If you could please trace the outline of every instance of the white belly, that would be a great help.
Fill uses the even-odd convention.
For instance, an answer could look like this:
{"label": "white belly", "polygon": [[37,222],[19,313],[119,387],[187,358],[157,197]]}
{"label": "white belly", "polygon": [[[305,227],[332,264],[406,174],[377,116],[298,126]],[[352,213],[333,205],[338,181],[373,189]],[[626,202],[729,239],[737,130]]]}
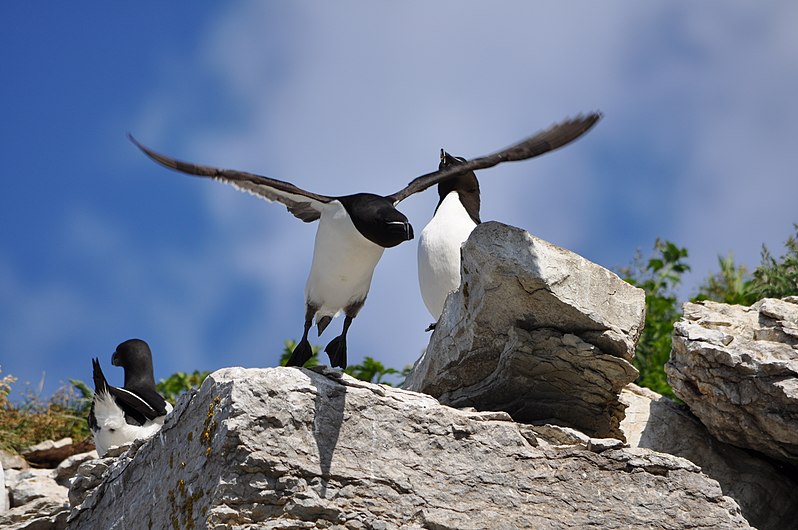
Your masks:
{"label": "white belly", "polygon": [[453,191],[446,196],[432,219],[423,230],[419,239],[418,250],[418,276],[422,297],[429,312],[436,320],[440,318],[447,295],[458,289],[460,284],[460,273],[461,247],[476,226],[460,202],[457,192]]}
{"label": "white belly", "polygon": [[305,290],[306,302],[320,307],[316,316],[317,320],[324,316],[334,316],[340,311],[353,303],[365,300],[369,290],[374,270],[385,249],[366,239],[357,230],[340,202],[332,201],[326,205],[322,212],[316,236],[312,264]]}

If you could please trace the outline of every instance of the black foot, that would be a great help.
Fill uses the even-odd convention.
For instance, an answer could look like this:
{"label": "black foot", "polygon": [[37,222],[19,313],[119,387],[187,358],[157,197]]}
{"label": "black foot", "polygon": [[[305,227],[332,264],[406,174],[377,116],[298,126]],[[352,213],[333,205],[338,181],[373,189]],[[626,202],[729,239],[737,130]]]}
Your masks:
{"label": "black foot", "polygon": [[304,339],[296,346],[292,354],[287,362],[286,366],[293,366],[302,367],[312,356],[312,349],[308,340]]}
{"label": "black foot", "polygon": [[345,369],[347,365],[347,353],[346,338],[344,334],[335,338],[325,347],[325,352],[329,355],[331,366],[334,367],[338,367]]}
{"label": "black foot", "polygon": [[435,323],[431,323],[425,330],[425,332],[433,331],[436,327],[437,322]]}

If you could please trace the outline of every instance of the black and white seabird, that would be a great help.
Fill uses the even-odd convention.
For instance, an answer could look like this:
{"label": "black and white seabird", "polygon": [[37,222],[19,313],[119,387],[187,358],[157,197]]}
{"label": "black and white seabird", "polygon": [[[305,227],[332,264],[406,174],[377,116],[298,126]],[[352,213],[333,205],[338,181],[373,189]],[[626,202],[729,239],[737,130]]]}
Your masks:
{"label": "black and white seabird", "polygon": [[150,348],[144,340],[132,339],[119,344],[112,356],[112,365],[124,367],[124,387],[119,388],[109,385],[103,373],[98,358],[92,359],[95,393],[88,420],[98,454],[103,457],[110,447],[121,445],[135,440],[152,436],[162,427],[165,417],[172,410],[172,406],[158,393],[155,386]]}
{"label": "black and white seabird", "polygon": [[341,196],[326,196],[304,190],[290,183],[241,171],[223,169],[180,161],[157,153],[129,137],[145,154],[162,165],[181,172],[222,181],[267,200],[281,202],[295,216],[305,222],[320,221],[316,236],[311,269],[305,288],[306,311],[303,335],[288,362],[288,366],[302,366],[312,355],[307,335],[315,317],[319,336],[342,309],[345,316],[342,333],[325,346],[332,366],[346,367],[346,338],[349,327],[363,305],[369,290],[374,270],[385,248],[390,248],[413,238],[413,229],[405,216],[395,208],[397,204],[411,195],[464,173],[492,167],[502,162],[528,159],[562,146],[584,134],[600,117],[595,113],[560,122],[513,146],[487,156],[473,159],[460,165],[452,165],[414,179],[402,190],[387,196],[364,193]]}
{"label": "black and white seabird", "polygon": [[[447,295],[460,287],[460,248],[480,221],[480,198],[479,183],[473,170],[438,184],[439,201],[434,212],[433,217],[422,231],[418,244],[418,277],[422,298],[429,312],[436,321],[440,318]],[[439,169],[454,165],[464,164],[466,160],[460,157],[453,157],[442,149]],[[428,329],[435,328],[433,323]]]}
{"label": "black and white seabird", "polygon": [[[417,258],[419,284],[423,300],[428,310],[436,321],[440,318],[447,295],[458,289],[460,284],[460,271],[461,247],[476,226],[481,223],[480,216],[480,194],[479,183],[474,171],[466,171],[453,178],[438,183],[439,201],[434,212],[433,217],[423,230],[419,238]],[[465,158],[452,156],[441,148],[439,169],[468,164]],[[558,140],[552,140],[549,144],[549,149],[538,152],[539,155],[563,146],[576,138],[563,135]],[[584,132],[600,118],[600,114],[593,114],[591,123],[586,127]],[[432,324],[427,330],[433,329],[436,324]]]}

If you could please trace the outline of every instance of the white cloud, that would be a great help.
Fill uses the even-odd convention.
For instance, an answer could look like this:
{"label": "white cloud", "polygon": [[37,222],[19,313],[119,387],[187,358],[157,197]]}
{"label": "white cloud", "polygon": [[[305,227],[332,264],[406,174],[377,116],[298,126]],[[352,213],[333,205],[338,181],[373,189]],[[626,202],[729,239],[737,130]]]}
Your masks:
{"label": "white cloud", "polygon": [[[647,249],[659,234],[691,249],[695,283],[714,267],[715,255],[733,249],[742,260],[754,265],[762,240],[779,249],[794,220],[795,164],[790,138],[795,138],[796,40],[788,23],[796,10],[788,2],[753,7],[745,3],[578,4],[502,2],[477,6],[456,3],[350,4],[346,7],[315,4],[237,4],[212,29],[197,61],[217,83],[225,101],[234,101],[236,121],[184,130],[169,124],[184,140],[187,153],[202,162],[259,171],[323,193],[364,191],[392,192],[414,176],[434,168],[440,145],[466,156],[478,155],[510,143],[566,115],[597,108],[606,111],[606,120],[585,140],[541,160],[494,170],[483,177],[484,217],[514,223],[609,266],[624,265],[637,245]],[[267,205],[208,186],[204,196],[217,231],[198,261],[209,259],[212,251],[229,253],[233,268],[214,273],[236,275],[261,291],[269,321],[249,331],[237,346],[248,350],[256,343],[272,345],[301,331],[301,294],[309,266],[313,230],[290,217],[280,205]],[[427,340],[422,330],[428,319],[416,289],[414,245],[389,250],[378,267],[369,301],[351,331],[350,348],[398,365],[413,361]],[[433,191],[401,205],[420,233],[436,202]],[[176,103],[156,92],[152,98],[159,109]]]}

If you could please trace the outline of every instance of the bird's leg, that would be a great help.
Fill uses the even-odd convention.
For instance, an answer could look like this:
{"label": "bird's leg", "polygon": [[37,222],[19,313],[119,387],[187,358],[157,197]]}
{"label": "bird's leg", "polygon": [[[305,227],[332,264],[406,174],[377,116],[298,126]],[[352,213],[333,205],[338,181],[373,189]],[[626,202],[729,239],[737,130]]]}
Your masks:
{"label": "bird's leg", "polygon": [[331,366],[334,367],[346,368],[347,364],[347,354],[346,335],[354,317],[347,314],[344,321],[342,333],[331,341],[326,347],[325,352],[329,355]]}
{"label": "bird's leg", "polygon": [[317,328],[318,336],[320,336],[324,331],[329,324],[331,322],[332,318],[331,316],[327,315],[318,320],[317,324]]}
{"label": "bird's leg", "polygon": [[307,302],[303,335],[301,340],[296,346],[286,365],[287,366],[295,366],[302,367],[312,356],[312,349],[307,337],[312,324],[313,318],[318,309],[319,308]]}

